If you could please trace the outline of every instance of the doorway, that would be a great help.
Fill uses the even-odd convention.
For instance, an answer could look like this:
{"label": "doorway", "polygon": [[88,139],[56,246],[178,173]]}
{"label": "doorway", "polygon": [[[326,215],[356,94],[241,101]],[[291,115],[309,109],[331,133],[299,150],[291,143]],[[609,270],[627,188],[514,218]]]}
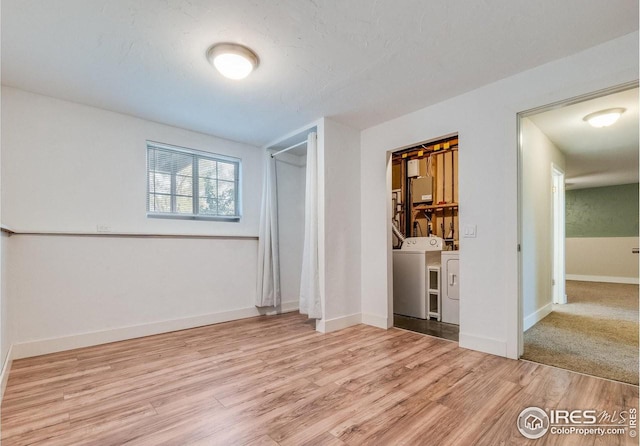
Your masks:
{"label": "doorway", "polygon": [[458,342],[459,330],[459,286],[458,257],[459,253],[458,158],[458,138],[456,134],[397,150],[390,157],[391,177],[390,203],[393,234],[392,238],[393,286],[393,326]]}
{"label": "doorway", "polygon": [[[638,255],[633,253],[638,241],[638,87],[636,82],[519,114],[520,289],[521,335],[520,353],[522,358],[579,372],[638,385]],[[593,117],[608,119],[617,114],[618,122],[591,122]]]}

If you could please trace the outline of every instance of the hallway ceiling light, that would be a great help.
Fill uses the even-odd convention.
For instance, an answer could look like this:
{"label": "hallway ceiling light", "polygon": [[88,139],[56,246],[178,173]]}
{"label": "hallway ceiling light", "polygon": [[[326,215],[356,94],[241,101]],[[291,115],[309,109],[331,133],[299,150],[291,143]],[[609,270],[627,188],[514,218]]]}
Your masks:
{"label": "hallway ceiling light", "polygon": [[231,79],[238,80],[246,78],[258,65],[258,57],[253,51],[246,47],[238,44],[230,43],[219,43],[210,47],[207,52],[207,57],[210,63],[224,76]]}
{"label": "hallway ceiling light", "polygon": [[611,125],[615,123],[619,118],[625,110],[624,108],[615,108],[611,109],[608,109],[589,114],[582,119],[587,122],[592,126],[596,128],[606,127]]}

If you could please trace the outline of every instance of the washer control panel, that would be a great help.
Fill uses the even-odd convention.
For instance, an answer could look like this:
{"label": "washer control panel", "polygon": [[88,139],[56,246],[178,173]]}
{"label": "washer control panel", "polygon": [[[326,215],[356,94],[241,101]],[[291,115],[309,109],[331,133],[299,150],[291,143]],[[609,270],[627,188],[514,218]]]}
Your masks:
{"label": "washer control panel", "polygon": [[401,250],[408,251],[442,251],[444,244],[444,242],[442,238],[435,236],[431,236],[429,237],[410,237],[406,238],[402,245]]}

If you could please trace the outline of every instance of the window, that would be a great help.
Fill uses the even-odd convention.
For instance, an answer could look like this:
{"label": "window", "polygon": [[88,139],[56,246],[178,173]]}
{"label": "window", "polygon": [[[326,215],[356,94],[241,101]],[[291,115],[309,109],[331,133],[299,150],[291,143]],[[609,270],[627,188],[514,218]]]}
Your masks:
{"label": "window", "polygon": [[239,189],[240,167],[240,159],[180,148],[147,141],[147,177],[148,181],[147,208],[148,216],[199,219],[212,219],[238,221],[240,217],[240,193]]}

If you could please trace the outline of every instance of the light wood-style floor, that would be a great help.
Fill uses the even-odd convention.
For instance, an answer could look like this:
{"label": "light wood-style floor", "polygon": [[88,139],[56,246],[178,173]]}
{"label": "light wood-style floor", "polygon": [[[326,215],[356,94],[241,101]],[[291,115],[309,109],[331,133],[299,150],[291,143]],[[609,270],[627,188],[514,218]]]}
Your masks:
{"label": "light wood-style floor", "polygon": [[[533,444],[516,430],[517,415],[526,407],[624,410],[638,405],[638,388],[522,361],[510,360],[459,348],[456,343],[396,329],[384,330],[361,325],[325,335],[315,332],[313,326],[297,313],[255,318],[15,361],[11,371],[1,412],[3,446],[35,444],[60,445],[306,445],[490,445]],[[638,440],[627,437],[561,437],[548,435],[534,444],[636,444]]]}

